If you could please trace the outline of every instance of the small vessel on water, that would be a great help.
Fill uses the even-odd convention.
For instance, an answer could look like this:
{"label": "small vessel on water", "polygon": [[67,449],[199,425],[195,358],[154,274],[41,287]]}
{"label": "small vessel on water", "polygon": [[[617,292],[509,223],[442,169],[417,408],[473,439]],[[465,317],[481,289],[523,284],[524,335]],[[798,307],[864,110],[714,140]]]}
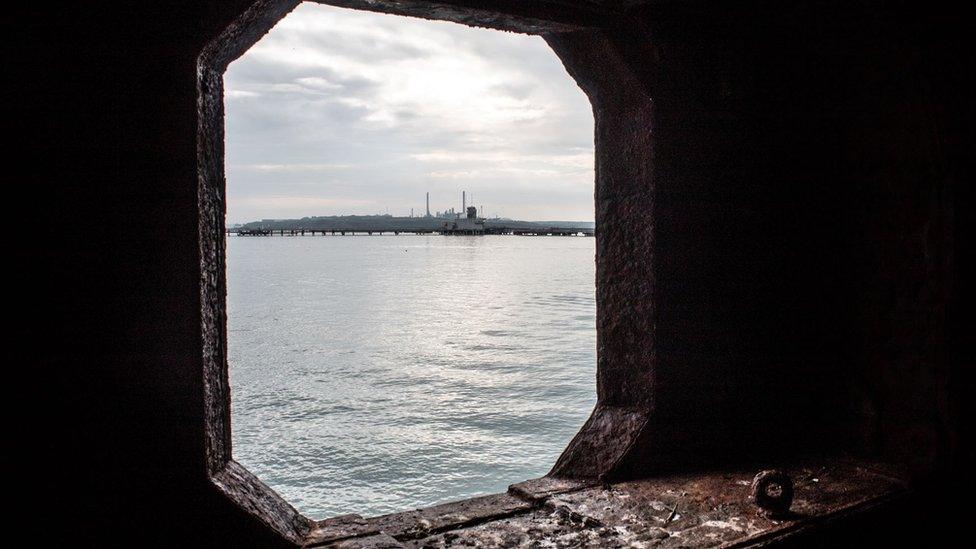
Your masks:
{"label": "small vessel on water", "polygon": [[481,235],[485,234],[485,219],[477,216],[477,208],[473,206],[466,207],[466,217],[461,218],[459,213],[454,220],[442,222],[441,233],[445,235]]}

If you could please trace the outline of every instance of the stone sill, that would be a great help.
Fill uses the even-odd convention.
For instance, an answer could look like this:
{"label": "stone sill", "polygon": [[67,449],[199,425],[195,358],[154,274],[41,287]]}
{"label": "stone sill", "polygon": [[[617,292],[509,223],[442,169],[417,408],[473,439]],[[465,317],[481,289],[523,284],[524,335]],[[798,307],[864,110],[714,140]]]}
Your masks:
{"label": "stone sill", "polygon": [[741,470],[665,476],[603,486],[588,483],[544,477],[513,485],[507,493],[479,497],[416,510],[369,518],[347,515],[318,522],[305,545],[341,548],[366,547],[402,547],[415,548],[540,546],[569,547],[745,547],[763,545],[815,527],[826,522],[870,509],[907,493],[907,484],[895,469],[868,462],[845,460],[818,460],[785,468],[794,480],[796,494],[789,516],[775,520],[765,517],[749,499],[751,481],[757,470]]}

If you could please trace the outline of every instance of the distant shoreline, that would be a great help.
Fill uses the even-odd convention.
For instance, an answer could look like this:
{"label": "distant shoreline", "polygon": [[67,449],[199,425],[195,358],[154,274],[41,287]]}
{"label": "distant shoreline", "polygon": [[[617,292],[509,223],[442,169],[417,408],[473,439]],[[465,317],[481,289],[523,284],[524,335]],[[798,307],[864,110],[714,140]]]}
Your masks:
{"label": "distant shoreline", "polygon": [[[396,230],[427,229],[434,230],[439,229],[448,218],[430,217],[400,217],[388,215],[354,215],[352,216],[321,216],[292,219],[269,219],[227,225],[227,229],[314,230],[382,230],[391,231]],[[497,227],[520,228],[528,229],[550,227],[593,229],[596,222],[578,221],[530,221],[495,218],[486,220],[485,228]]]}

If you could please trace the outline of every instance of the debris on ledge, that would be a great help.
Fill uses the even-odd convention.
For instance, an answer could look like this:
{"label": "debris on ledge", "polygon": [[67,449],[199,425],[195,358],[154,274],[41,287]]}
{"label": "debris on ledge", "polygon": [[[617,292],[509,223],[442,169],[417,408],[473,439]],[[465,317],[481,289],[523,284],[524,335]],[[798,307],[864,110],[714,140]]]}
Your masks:
{"label": "debris on ledge", "polygon": [[449,548],[460,547],[744,547],[779,538],[829,519],[855,513],[907,492],[907,486],[897,473],[878,465],[861,462],[836,461],[783,468],[794,483],[794,497],[789,512],[771,516],[755,505],[752,495],[752,482],[757,470],[664,476],[604,486],[546,477],[511,486],[508,494],[496,494],[405,512],[370,518],[348,515],[319,522],[307,545],[342,548],[365,547]]}

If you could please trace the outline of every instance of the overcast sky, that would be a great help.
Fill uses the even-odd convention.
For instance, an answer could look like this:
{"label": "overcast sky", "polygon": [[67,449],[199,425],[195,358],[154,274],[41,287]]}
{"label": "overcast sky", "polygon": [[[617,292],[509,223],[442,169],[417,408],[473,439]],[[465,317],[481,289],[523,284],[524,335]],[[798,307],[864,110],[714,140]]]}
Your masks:
{"label": "overcast sky", "polygon": [[394,215],[424,214],[424,192],[431,192],[431,210],[460,209],[460,192],[466,189],[486,215],[535,220],[593,220],[593,118],[588,100],[541,38],[430,21],[303,3],[226,71],[225,80],[228,223],[318,215],[387,213]]}

